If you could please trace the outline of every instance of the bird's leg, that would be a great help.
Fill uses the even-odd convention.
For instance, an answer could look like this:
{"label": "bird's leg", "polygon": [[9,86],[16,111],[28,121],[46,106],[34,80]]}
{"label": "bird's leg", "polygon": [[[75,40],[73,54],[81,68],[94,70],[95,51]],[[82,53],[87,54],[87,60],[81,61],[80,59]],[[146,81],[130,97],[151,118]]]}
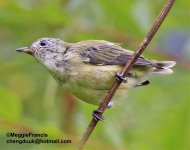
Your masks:
{"label": "bird's leg", "polygon": [[102,113],[102,111],[98,110],[94,110],[92,116],[93,114],[93,118],[97,121],[97,120],[104,121],[105,120],[104,116],[99,113]]}
{"label": "bird's leg", "polygon": [[125,77],[123,77],[121,72],[118,72],[115,76],[118,81],[125,83],[127,83],[128,79]]}

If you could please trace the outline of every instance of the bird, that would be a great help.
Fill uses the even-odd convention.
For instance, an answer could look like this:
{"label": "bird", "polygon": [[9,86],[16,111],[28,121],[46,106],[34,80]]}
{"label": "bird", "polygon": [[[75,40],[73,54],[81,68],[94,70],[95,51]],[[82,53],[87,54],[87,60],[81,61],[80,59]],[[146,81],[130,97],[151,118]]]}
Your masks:
{"label": "bird", "polygon": [[29,46],[16,49],[16,51],[26,53],[34,57],[39,63],[43,65],[63,88],[73,94],[77,98],[87,103],[95,105],[99,105],[100,102],[104,97],[114,82],[115,74],[117,79],[123,81],[123,82],[116,93],[116,97],[122,97],[122,94],[130,89],[147,85],[151,82],[148,79],[149,75],[161,74],[173,74],[171,67],[175,66],[176,62],[174,61],[165,61],[151,60],[145,59],[145,57],[141,55],[133,65],[129,72],[124,79],[118,74],[126,63],[132,56],[134,52],[124,48],[119,44],[106,41],[102,40],[86,40],[74,43],[69,43],[57,38],[44,37],[37,40]]}

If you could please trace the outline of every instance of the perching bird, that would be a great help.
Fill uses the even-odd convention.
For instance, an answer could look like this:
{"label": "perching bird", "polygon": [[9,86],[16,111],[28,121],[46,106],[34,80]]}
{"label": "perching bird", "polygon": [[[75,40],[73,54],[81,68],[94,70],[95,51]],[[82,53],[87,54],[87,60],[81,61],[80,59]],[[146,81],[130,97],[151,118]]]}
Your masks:
{"label": "perching bird", "polygon": [[[16,49],[19,52],[24,52],[34,56],[36,60],[42,64],[65,89],[69,91],[75,96],[80,99],[88,103],[98,105],[105,95],[115,80],[114,79],[115,74],[121,71],[127,60],[132,56],[133,52],[125,49],[121,47],[117,44],[101,40],[88,40],[75,43],[68,43],[56,38],[41,38],[36,41],[30,46]],[[153,74],[170,74],[173,72],[170,68],[177,64],[173,61],[164,61],[148,60],[141,56],[140,56],[131,69],[127,76],[127,83],[123,83],[116,94],[117,95],[121,96],[120,94],[130,88],[135,87],[141,86],[149,84],[148,75]]]}

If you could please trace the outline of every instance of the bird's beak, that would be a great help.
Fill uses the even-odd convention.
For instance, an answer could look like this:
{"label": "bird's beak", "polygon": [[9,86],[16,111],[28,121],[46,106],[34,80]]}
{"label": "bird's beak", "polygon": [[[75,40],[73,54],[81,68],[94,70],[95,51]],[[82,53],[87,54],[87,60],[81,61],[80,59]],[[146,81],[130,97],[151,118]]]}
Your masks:
{"label": "bird's beak", "polygon": [[16,49],[17,52],[22,52],[26,53],[30,55],[33,55],[34,53],[34,52],[31,48],[27,47],[24,47]]}

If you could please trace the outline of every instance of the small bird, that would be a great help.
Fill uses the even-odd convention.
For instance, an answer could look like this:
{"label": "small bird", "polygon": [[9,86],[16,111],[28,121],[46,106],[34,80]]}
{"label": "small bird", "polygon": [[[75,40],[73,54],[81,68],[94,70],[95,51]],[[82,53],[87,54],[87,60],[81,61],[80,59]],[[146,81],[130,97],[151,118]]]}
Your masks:
{"label": "small bird", "polygon": [[[30,54],[48,70],[57,81],[59,84],[63,85],[64,88],[70,92],[76,97],[90,104],[99,105],[100,102],[104,97],[115,80],[114,81],[115,73],[118,80],[122,80],[122,78],[117,73],[121,71],[126,62],[130,59],[134,52],[128,50],[122,47],[118,44],[113,43],[102,40],[87,40],[75,43],[68,43],[56,38],[41,38],[36,41],[30,46],[16,49],[16,51],[20,52],[24,52]],[[143,86],[149,84],[148,76],[152,74],[172,74],[173,72],[170,68],[177,64],[173,61],[167,61],[147,60],[141,55],[134,64],[130,70],[126,77],[123,81],[128,82],[121,85],[116,93],[116,96],[120,96],[129,89],[135,87]]]}

